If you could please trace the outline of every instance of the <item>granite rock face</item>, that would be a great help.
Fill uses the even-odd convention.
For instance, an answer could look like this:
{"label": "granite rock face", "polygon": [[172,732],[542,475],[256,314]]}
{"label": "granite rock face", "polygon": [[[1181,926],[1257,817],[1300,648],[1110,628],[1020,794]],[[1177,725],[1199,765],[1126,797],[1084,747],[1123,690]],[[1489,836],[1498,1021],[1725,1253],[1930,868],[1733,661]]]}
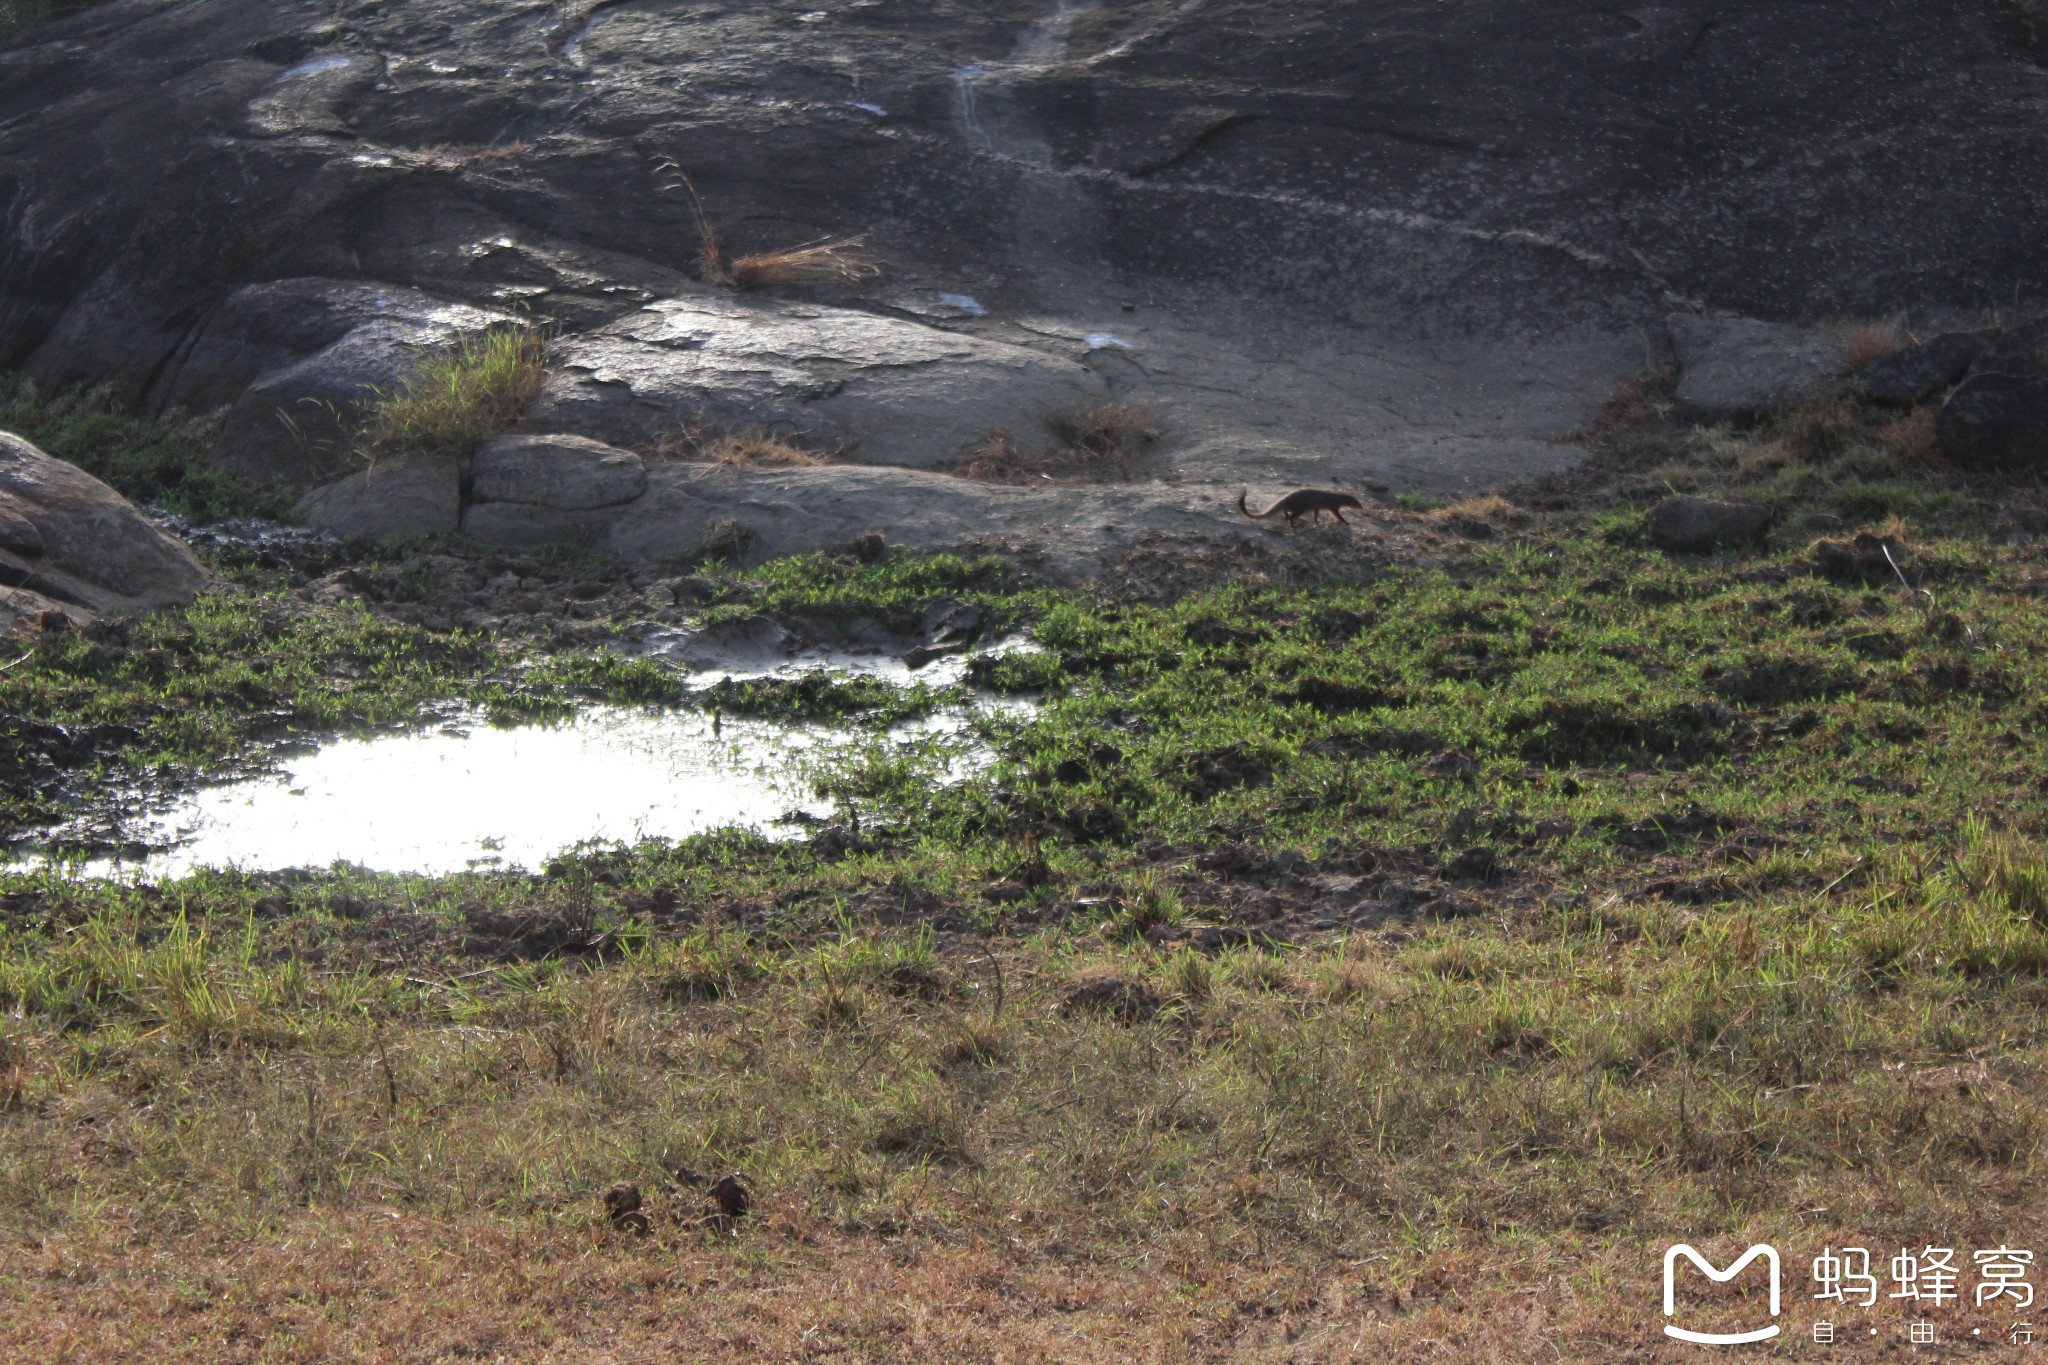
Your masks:
{"label": "granite rock face", "polygon": [[[1241,487],[1393,485],[1462,495],[1558,472],[1601,401],[1653,363],[1671,310],[1681,407],[1701,421],[1748,418],[1842,382],[1830,339],[1789,325],[1913,310],[1979,312],[2048,286],[2048,119],[2037,93],[2048,44],[2028,6],[2005,0],[1942,7],[1908,0],[1650,0],[1622,11],[1595,0],[1402,5],[1331,0],[1081,0],[1057,5],[891,0],[829,6],[505,3],[499,0],[111,0],[20,34],[0,55],[0,361],[51,389],[98,384],[145,412],[227,410],[213,459],[258,484],[316,492],[306,514],[336,527],[671,546],[691,538],[645,510],[705,474],[652,464],[686,431],[763,427],[836,454],[824,472],[747,473],[759,495],[718,503],[706,544],[809,547],[788,526],[840,533],[854,517],[1027,540],[1076,564],[1210,515]],[[517,476],[439,465],[358,478],[347,457],[365,399],[403,384],[422,354],[483,329],[533,324],[554,338],[553,372],[519,432],[616,446],[608,473],[529,467]],[[1133,488],[1014,490],[911,478],[1002,432],[1033,456],[1059,412],[1109,401],[1147,408],[1163,435],[1133,462]],[[745,295],[706,284],[687,173],[727,257],[858,236],[882,273]],[[631,455],[644,461],[647,488],[619,503],[569,505],[611,495]]]}
{"label": "granite rock face", "polygon": [[[525,304],[576,331],[620,315],[694,269],[691,211],[655,167],[666,158],[690,172],[734,253],[851,232],[932,273],[1047,300],[1081,274],[1108,289],[1161,277],[1293,300],[1328,316],[1455,326],[1647,320],[1669,295],[1770,318],[1887,314],[1919,304],[1987,308],[2048,283],[2048,134],[2033,74],[2048,52],[2038,18],[2016,2],[1934,7],[1914,0],[1657,0],[1622,11],[1594,0],[1481,0],[1453,6],[1145,0],[1050,6],[896,0],[801,11],[782,6],[504,5],[497,0],[410,0],[401,6],[307,0],[117,1],[31,31],[0,55],[0,367],[29,366],[44,382],[106,381],[137,402],[164,403],[166,369],[239,288],[293,278],[373,280],[495,310]],[[2011,231],[1957,233],[1958,220],[2014,225]]]}

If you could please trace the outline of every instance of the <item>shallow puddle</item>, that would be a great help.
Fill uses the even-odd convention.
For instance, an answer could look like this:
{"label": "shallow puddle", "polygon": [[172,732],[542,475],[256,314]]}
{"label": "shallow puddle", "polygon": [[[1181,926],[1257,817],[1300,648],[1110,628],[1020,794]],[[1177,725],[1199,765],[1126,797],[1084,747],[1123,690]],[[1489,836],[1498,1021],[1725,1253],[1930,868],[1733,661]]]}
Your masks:
{"label": "shallow puddle", "polygon": [[[814,771],[869,742],[902,747],[938,740],[930,756],[932,781],[958,780],[987,760],[970,742],[971,716],[956,711],[893,727],[880,737],[855,727],[714,718],[699,711],[602,706],[557,723],[497,728],[468,717],[421,731],[339,739],[279,761],[276,772],[195,789],[164,810],[136,817],[123,832],[129,842],[156,850],[133,858],[102,857],[65,865],[72,876],[159,879],[210,867],[251,871],[350,864],[382,872],[442,875],[477,868],[533,868],[584,841],[631,843],[650,838],[672,839],[733,826],[789,836],[833,810],[813,792]],[[44,854],[24,866],[50,866]]]}

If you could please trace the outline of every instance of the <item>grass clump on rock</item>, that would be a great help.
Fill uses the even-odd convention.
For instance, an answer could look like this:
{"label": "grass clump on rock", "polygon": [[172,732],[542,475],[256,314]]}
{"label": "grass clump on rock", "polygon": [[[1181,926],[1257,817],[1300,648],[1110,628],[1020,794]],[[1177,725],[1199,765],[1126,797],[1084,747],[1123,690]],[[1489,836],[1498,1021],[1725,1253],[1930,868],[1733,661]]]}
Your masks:
{"label": "grass clump on rock", "polygon": [[444,350],[428,356],[395,391],[377,391],[365,414],[358,449],[373,462],[384,458],[467,453],[482,441],[512,426],[544,382],[547,338],[534,328],[502,327],[462,338]]}

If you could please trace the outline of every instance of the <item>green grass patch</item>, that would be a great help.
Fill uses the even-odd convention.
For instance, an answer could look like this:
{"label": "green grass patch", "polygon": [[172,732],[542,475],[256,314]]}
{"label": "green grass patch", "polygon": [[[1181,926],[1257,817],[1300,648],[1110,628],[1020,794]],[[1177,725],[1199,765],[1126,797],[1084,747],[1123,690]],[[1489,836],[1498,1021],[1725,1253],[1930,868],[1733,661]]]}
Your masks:
{"label": "green grass patch", "polygon": [[181,416],[160,423],[121,413],[102,391],[83,391],[48,397],[40,396],[25,375],[0,375],[0,429],[15,433],[51,455],[78,466],[136,502],[205,521],[238,516],[278,516],[285,510],[276,495],[259,493],[248,484],[208,465],[205,453],[214,433],[211,421]]}
{"label": "green grass patch", "polygon": [[546,337],[532,328],[502,327],[461,339],[445,349],[427,356],[395,391],[378,391],[366,410],[357,448],[368,459],[439,454],[466,454],[481,441],[510,427],[537,393],[545,377]]}

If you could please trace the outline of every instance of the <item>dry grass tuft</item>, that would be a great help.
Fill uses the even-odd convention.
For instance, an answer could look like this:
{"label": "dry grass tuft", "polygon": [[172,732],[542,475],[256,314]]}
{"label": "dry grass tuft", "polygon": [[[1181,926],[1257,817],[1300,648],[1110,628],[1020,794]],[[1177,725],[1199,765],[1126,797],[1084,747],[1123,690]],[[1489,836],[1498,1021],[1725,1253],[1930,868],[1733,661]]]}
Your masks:
{"label": "dry grass tuft", "polygon": [[1832,397],[1810,401],[1777,418],[1774,424],[1776,434],[1784,443],[1794,458],[1811,462],[1833,459],[1853,447],[1864,434],[1865,424],[1861,408],[1852,398]]}
{"label": "dry grass tuft", "polygon": [[1904,348],[1911,340],[1899,327],[1889,324],[1856,324],[1838,328],[1836,333],[1842,348],[1844,360],[1852,371],[1860,371]]}
{"label": "dry grass tuft", "polygon": [[1046,419],[1047,427],[1068,449],[1111,462],[1122,468],[1135,458],[1144,445],[1158,438],[1159,434],[1148,412],[1130,405],[1112,402],[1097,402],[1078,409],[1054,414]]}
{"label": "dry grass tuft", "polygon": [[831,462],[830,455],[798,446],[762,428],[750,428],[717,436],[701,447],[696,458],[734,470],[749,468],[792,468],[820,466]]}
{"label": "dry grass tuft", "polygon": [[788,249],[739,257],[732,262],[729,280],[742,290],[784,285],[823,285],[852,283],[877,276],[881,271],[862,250],[864,238],[855,237],[824,240]]}
{"label": "dry grass tuft", "polygon": [[949,471],[962,477],[997,483],[1017,483],[1038,476],[1041,471],[1031,466],[1035,463],[1018,448],[1008,428],[1000,428],[982,441],[961,454]]}
{"label": "dry grass tuft", "polygon": [[1491,492],[1450,503],[1427,514],[1436,520],[1454,522],[1462,520],[1509,524],[1525,522],[1529,517],[1526,511],[1497,492]]}
{"label": "dry grass tuft", "polygon": [[655,171],[661,192],[685,194],[689,203],[699,239],[697,277],[707,282],[749,290],[776,286],[848,284],[875,277],[881,271],[864,250],[865,237],[824,239],[781,250],[749,254],[727,261],[701,199],[688,175],[671,159],[656,163]]}
{"label": "dry grass tuft", "polygon": [[1938,452],[1935,408],[1920,406],[1879,431],[1878,439],[1885,451],[1902,464],[1919,465],[1934,458]]}
{"label": "dry grass tuft", "polygon": [[1466,498],[1428,511],[1425,516],[1428,521],[1461,535],[1476,539],[1487,538],[1503,530],[1529,523],[1530,513],[1494,491],[1485,494]]}
{"label": "dry grass tuft", "polygon": [[989,482],[1019,484],[1066,480],[1096,481],[1107,475],[1129,480],[1143,445],[1160,435],[1147,412],[1125,404],[1100,402],[1047,417],[1044,422],[1059,443],[1054,449],[1035,453],[1022,449],[1007,428],[1002,428],[961,454],[947,470],[959,476]]}
{"label": "dry grass tuft", "polygon": [[705,282],[730,285],[733,281],[725,262],[714,230],[693,183],[674,161],[664,160],[656,163],[655,170],[661,191],[665,193],[683,192],[687,195],[699,238],[698,261],[698,277]]}

